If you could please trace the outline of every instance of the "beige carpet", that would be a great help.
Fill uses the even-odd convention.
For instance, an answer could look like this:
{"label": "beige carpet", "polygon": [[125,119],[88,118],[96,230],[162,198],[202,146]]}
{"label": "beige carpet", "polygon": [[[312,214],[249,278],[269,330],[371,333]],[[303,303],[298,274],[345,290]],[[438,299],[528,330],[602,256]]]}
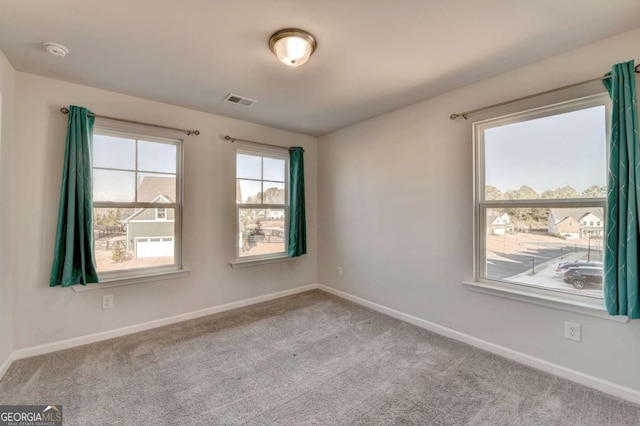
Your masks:
{"label": "beige carpet", "polygon": [[640,407],[504,359],[391,318],[316,290],[282,299],[90,345],[14,362],[0,384],[0,404],[63,404],[65,425],[348,425],[640,425]]}

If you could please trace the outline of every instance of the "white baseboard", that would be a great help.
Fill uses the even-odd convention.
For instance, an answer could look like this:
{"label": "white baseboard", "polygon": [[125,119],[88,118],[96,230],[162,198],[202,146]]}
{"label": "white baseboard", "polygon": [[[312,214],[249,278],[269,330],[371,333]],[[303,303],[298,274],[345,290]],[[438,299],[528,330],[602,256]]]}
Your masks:
{"label": "white baseboard", "polygon": [[384,306],[318,283],[317,288],[339,297],[395,318],[447,337],[463,342],[500,356],[566,379],[640,405],[640,391],[633,389],[549,362],[539,358],[493,343],[472,336]]}
{"label": "white baseboard", "polygon": [[0,365],[0,380],[14,360],[22,359],[131,334],[226,311],[280,298],[318,288],[326,292],[436,333],[471,345],[503,357],[558,376],[640,405],[640,391],[636,390],[543,360],[442,326],[422,319],[341,291],[321,284],[312,284],[305,286],[230,303],[170,317],[121,328],[17,350],[11,353],[6,361]]}
{"label": "white baseboard", "polygon": [[96,342],[139,332],[222,312],[255,304],[280,298],[307,291],[312,290],[317,288],[316,283],[292,289],[256,297],[174,316],[157,320],[92,334],[17,350],[12,353],[7,361],[0,368],[0,380],[12,361],[53,352]]}

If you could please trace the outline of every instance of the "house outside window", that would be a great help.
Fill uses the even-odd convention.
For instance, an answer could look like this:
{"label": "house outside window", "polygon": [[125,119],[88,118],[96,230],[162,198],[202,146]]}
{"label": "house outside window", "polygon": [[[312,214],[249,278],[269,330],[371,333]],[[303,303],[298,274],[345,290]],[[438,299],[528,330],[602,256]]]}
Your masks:
{"label": "house outside window", "polygon": [[[475,172],[475,273],[477,282],[539,294],[558,295],[573,299],[582,297],[602,299],[604,215],[606,208],[606,156],[609,98],[603,94],[474,123]],[[588,277],[571,266],[577,263],[591,269]],[[508,218],[507,225],[497,228],[497,218]]]}
{"label": "house outside window", "polygon": [[93,156],[94,244],[98,274],[101,280],[125,278],[181,269],[181,173],[182,141],[177,139],[167,139],[96,127],[93,136]]}
{"label": "house outside window", "polygon": [[277,150],[239,149],[236,154],[236,262],[242,262],[287,257],[288,236],[289,196],[289,161],[288,152]]}

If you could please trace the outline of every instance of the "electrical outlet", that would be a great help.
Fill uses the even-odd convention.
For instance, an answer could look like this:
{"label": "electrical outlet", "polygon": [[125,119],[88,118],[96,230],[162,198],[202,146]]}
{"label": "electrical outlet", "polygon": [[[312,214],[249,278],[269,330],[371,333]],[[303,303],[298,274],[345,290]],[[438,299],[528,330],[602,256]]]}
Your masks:
{"label": "electrical outlet", "polygon": [[114,296],[112,295],[106,295],[102,297],[102,310],[111,309],[114,307]]}
{"label": "electrical outlet", "polygon": [[338,266],[337,269],[337,275],[338,277],[342,277],[343,275],[343,270],[341,266]]}
{"label": "electrical outlet", "polygon": [[581,341],[581,324],[566,321],[565,324],[565,332],[564,336],[566,339],[573,340],[579,342]]}

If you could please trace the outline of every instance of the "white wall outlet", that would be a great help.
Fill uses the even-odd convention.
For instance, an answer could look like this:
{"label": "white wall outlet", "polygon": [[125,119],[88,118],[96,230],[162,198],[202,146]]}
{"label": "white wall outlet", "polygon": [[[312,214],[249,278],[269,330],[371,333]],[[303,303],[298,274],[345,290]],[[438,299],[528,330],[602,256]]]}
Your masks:
{"label": "white wall outlet", "polygon": [[567,339],[576,341],[580,342],[581,340],[581,325],[577,323],[566,321],[565,324],[565,330],[564,337]]}
{"label": "white wall outlet", "polygon": [[337,266],[337,275],[338,277],[342,277],[343,275],[343,270],[341,266]]}
{"label": "white wall outlet", "polygon": [[114,296],[112,295],[106,295],[102,297],[102,310],[111,309],[114,307]]}

